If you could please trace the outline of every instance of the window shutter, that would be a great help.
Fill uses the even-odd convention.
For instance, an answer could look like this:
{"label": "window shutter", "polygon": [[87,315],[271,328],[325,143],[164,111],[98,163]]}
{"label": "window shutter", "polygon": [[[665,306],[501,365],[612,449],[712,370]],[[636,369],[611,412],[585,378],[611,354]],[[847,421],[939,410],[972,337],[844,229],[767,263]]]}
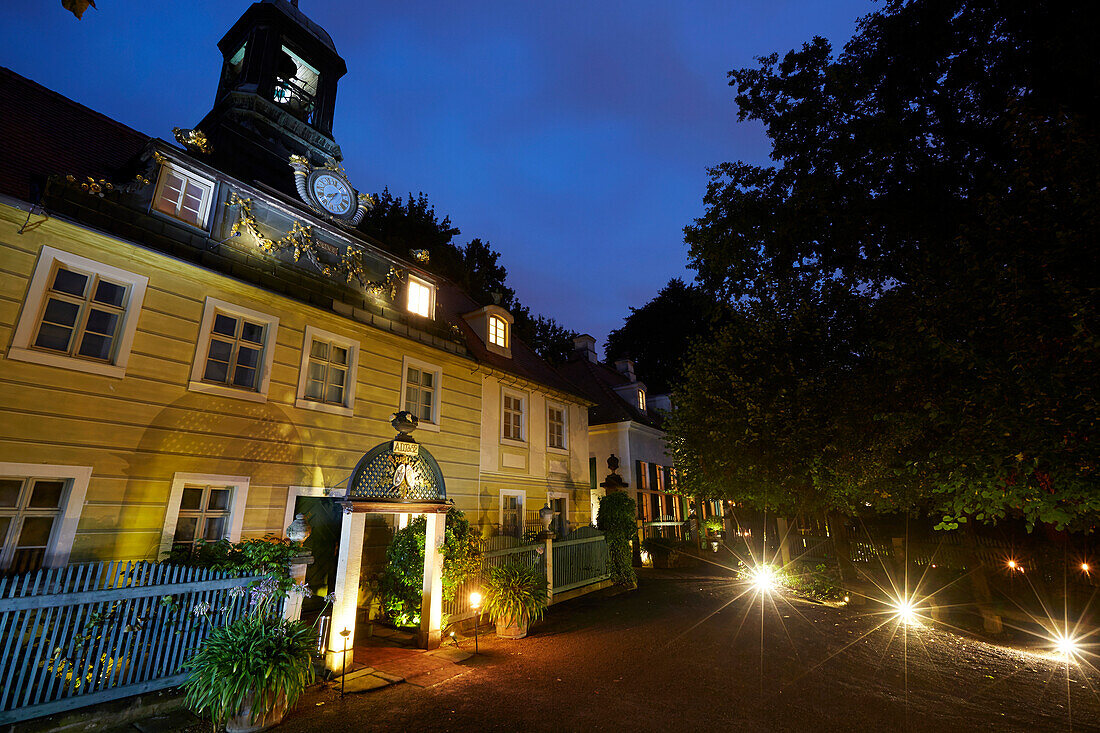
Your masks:
{"label": "window shutter", "polygon": [[597,487],[597,462],[595,457],[590,457],[589,463],[590,479],[590,489],[595,491]]}
{"label": "window shutter", "polygon": [[660,467],[652,463],[648,465],[649,471],[649,486],[652,490],[656,490],[658,486],[657,476],[657,472]]}
{"label": "window shutter", "polygon": [[636,489],[640,490],[645,488],[644,481],[644,473],[641,460],[635,460],[635,477]]}

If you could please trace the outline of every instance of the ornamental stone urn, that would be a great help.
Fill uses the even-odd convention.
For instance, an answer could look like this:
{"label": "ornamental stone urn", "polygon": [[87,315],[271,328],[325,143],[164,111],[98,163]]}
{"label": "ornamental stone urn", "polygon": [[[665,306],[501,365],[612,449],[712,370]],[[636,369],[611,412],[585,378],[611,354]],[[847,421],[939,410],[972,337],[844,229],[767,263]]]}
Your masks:
{"label": "ornamental stone urn", "polygon": [[286,529],[286,538],[294,542],[304,542],[310,535],[312,530],[310,526],[305,520],[304,514],[298,513],[293,521]]}

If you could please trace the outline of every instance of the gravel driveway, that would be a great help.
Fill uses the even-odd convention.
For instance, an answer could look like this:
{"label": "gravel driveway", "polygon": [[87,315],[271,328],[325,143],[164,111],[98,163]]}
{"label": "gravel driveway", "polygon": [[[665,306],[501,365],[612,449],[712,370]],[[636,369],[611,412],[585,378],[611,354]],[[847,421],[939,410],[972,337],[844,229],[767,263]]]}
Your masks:
{"label": "gravel driveway", "polygon": [[582,598],[553,607],[525,641],[505,641],[482,635],[481,654],[465,663],[467,672],[427,688],[403,684],[343,699],[328,690],[308,693],[279,729],[280,733],[380,730],[726,731],[735,730],[815,731],[1100,730],[1100,674],[1087,667],[1069,667],[1052,656],[999,646],[934,628],[900,629],[897,623],[867,611],[779,599],[763,605],[750,594],[734,599],[744,589],[729,579],[677,571],[642,570],[638,591],[613,596]]}

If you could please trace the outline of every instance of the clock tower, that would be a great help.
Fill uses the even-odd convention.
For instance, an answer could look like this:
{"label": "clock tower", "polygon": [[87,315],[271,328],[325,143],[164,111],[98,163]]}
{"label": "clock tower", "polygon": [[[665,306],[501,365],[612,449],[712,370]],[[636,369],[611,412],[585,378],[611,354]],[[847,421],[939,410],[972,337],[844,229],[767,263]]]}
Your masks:
{"label": "clock tower", "polygon": [[[259,182],[293,195],[299,193],[288,165],[291,155],[315,167],[332,166],[342,160],[342,154],[331,133],[338,80],[346,73],[346,66],[326,31],[303,14],[295,0],[264,0],[252,4],[218,43],[224,61],[213,108],[197,126],[206,136],[210,145],[206,160],[216,167],[245,182]],[[333,195],[327,179],[316,187]]]}

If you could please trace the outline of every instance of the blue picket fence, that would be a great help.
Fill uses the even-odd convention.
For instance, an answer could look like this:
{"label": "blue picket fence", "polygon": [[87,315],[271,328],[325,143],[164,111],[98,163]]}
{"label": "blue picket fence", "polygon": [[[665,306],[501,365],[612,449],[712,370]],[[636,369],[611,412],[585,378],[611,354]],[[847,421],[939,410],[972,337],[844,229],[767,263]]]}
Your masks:
{"label": "blue picket fence", "polygon": [[0,579],[0,724],[7,724],[180,684],[186,678],[179,668],[215,627],[239,618],[248,611],[249,595],[236,589],[254,582],[255,576],[234,576],[214,570],[144,562],[106,562],[45,569]]}

